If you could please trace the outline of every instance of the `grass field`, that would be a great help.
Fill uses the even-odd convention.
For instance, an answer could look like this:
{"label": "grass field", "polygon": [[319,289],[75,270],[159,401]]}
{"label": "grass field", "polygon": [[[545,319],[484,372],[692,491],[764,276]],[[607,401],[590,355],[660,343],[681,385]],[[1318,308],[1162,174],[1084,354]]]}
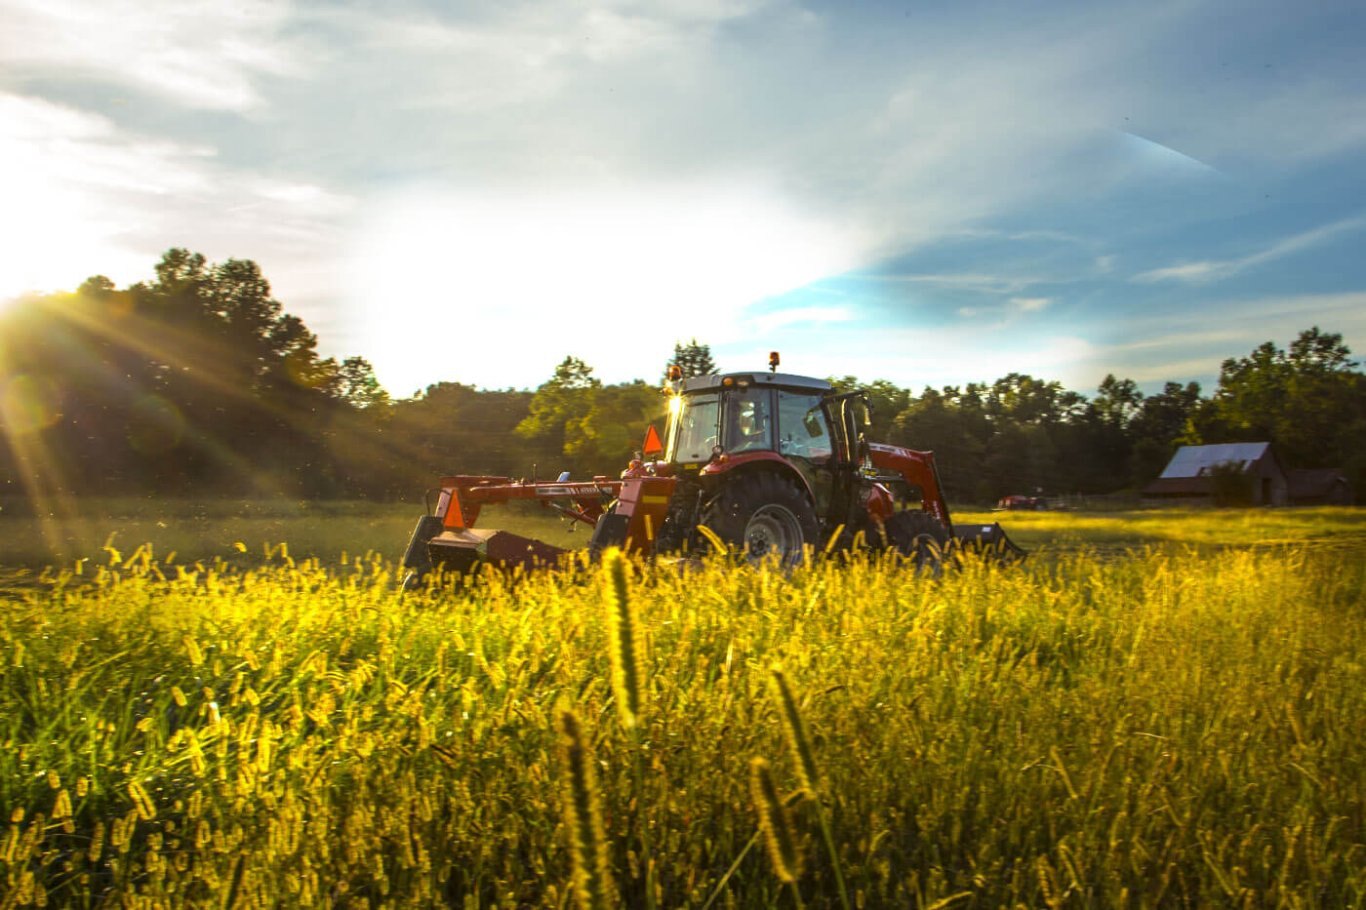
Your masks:
{"label": "grass field", "polygon": [[[314,558],[327,562],[371,551],[392,559],[400,557],[423,507],[420,503],[321,502],[208,500],[176,501],[112,499],[82,499],[63,516],[31,517],[0,508],[0,567],[37,569],[80,559],[104,562],[106,543],[125,551],[147,543],[159,560],[187,561],[240,558],[240,542],[252,556],[263,556],[285,541],[295,559]],[[1278,510],[1154,510],[1091,512],[954,512],[955,522],[1001,522],[1019,543],[1046,556],[1084,549],[1119,552],[1136,547],[1275,545],[1290,542],[1354,546],[1366,539],[1366,509],[1282,509]],[[480,525],[503,528],[571,549],[586,546],[586,530],[532,503],[487,508]]]}
{"label": "grass field", "polygon": [[[399,503],[206,500],[201,502],[130,499],[104,499],[81,501],[77,515],[38,518],[0,511],[0,566],[35,568],[82,559],[104,561],[107,544],[126,551],[147,543],[160,560],[170,556],[176,563],[220,558],[240,560],[240,543],[252,557],[260,557],[285,543],[296,558],[317,558],[331,563],[345,555],[373,552],[396,559],[401,556],[423,507],[421,503]],[[514,504],[486,512],[488,523],[525,533],[569,549],[587,545],[586,525],[571,531],[569,521],[533,504]]]}
{"label": "grass field", "polygon": [[[173,526],[149,549],[135,546],[150,517],[130,515],[109,551],[98,541],[88,563],[27,574],[0,596],[0,800],[9,821],[0,840],[0,906],[570,906],[576,901],[632,907],[1366,907],[1366,521],[1354,510],[970,516],[1001,519],[1037,557],[1007,572],[971,564],[931,580],[891,560],[827,560],[788,572],[713,562],[696,569],[633,566],[613,583],[596,568],[396,593],[393,564],[415,516],[363,511],[240,518],[248,523],[193,539]],[[0,543],[24,543],[38,528],[0,517]],[[239,539],[261,557],[234,562]]]}

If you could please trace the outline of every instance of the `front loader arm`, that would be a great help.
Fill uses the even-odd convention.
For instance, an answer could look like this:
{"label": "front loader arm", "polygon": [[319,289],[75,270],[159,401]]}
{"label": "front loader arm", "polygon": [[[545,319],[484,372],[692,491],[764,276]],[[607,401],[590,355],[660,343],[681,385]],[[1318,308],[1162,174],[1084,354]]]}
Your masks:
{"label": "front loader arm", "polygon": [[879,443],[868,443],[869,457],[875,468],[897,474],[910,486],[918,487],[921,491],[923,509],[933,515],[952,535],[953,529],[947,502],[944,496],[933,453]]}
{"label": "front loader arm", "polygon": [[966,550],[987,554],[993,560],[1004,563],[1017,561],[1024,558],[1027,553],[1011,540],[999,523],[985,524],[966,524],[956,529],[951,521],[933,453],[883,444],[869,444],[871,461],[876,468],[899,474],[907,484],[919,487],[922,492],[923,509],[936,517],[945,528],[956,545]]}

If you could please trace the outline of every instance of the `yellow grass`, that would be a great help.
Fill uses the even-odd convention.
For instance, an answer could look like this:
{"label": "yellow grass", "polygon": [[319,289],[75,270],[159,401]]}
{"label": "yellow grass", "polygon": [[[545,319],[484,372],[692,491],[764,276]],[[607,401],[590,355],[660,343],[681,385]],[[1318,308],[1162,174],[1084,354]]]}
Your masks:
{"label": "yellow grass", "polygon": [[[603,577],[587,570],[509,579],[492,575],[403,595],[395,589],[396,566],[380,556],[304,560],[277,550],[269,560],[169,565],[145,549],[35,576],[0,599],[0,906],[103,906],[566,906],[575,887],[558,710],[573,711],[593,759],[609,867],[602,872],[620,906],[698,906],[837,906],[841,878],[854,904],[863,907],[1366,906],[1366,606],[1361,521],[1349,510],[1137,516],[1158,547],[1090,552],[1083,544],[1136,532],[1084,514],[1007,517],[1016,536],[1070,531],[1078,539],[1008,572],[971,565],[930,580],[891,560],[826,560],[788,571],[727,565],[635,567],[629,594],[647,710],[630,730],[615,719]],[[757,842],[750,760],[766,758],[777,791],[792,795],[813,771],[800,768],[770,679],[781,665],[819,775],[820,799],[788,800],[801,878],[785,886]]]}

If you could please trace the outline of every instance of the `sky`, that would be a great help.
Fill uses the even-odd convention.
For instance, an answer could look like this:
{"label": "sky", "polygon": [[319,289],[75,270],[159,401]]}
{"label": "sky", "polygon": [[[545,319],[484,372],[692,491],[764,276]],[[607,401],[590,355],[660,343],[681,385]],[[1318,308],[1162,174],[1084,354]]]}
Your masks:
{"label": "sky", "polygon": [[490,388],[535,388],[571,353],[607,382],[658,378],[676,342],[697,338],[725,370],[762,369],[776,348],[787,372],[940,387],[1025,372],[1087,393],[1111,372],[1151,390],[1170,380],[1214,386],[1220,361],[1318,324],[1366,354],[1366,10],[1360,2],[789,2],[785,0],[591,0],[347,3],[192,0],[0,0],[0,302],[30,291],[70,290],[95,273],[125,285],[148,278],[168,247],[258,261],[282,304],[315,331],[323,355],[363,355],[397,397],[443,380]]}

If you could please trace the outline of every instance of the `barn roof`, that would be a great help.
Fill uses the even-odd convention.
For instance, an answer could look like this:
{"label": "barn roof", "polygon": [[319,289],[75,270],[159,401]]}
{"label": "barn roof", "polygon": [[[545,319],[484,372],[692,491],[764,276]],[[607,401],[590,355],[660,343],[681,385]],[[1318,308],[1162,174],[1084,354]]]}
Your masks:
{"label": "barn roof", "polygon": [[1183,446],[1177,451],[1159,477],[1163,479],[1174,478],[1193,478],[1201,475],[1202,468],[1206,471],[1219,464],[1231,462],[1247,467],[1259,460],[1267,453],[1270,444],[1266,442],[1234,443],[1195,446]]}

